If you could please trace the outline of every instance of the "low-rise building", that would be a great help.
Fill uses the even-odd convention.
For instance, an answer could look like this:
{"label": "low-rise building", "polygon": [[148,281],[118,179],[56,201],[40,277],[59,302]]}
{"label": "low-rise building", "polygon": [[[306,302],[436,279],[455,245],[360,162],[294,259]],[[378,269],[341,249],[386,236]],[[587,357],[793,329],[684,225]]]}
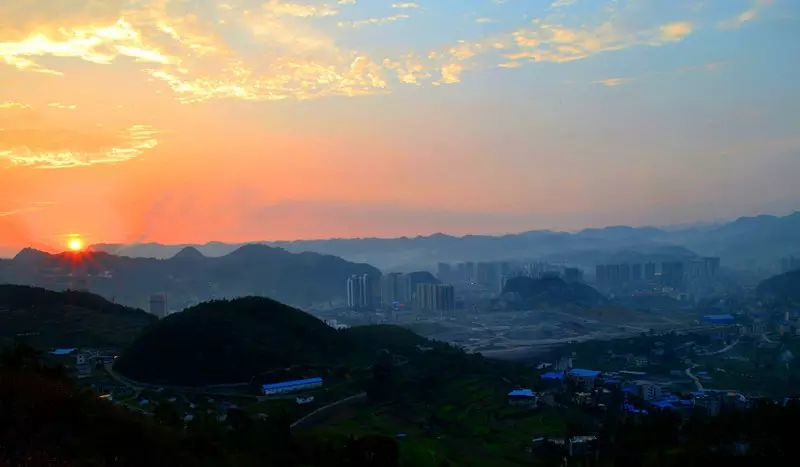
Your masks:
{"label": "low-rise building", "polygon": [[508,393],[508,401],[510,405],[524,406],[533,407],[535,408],[538,404],[538,395],[530,389],[515,389]]}
{"label": "low-rise building", "polygon": [[578,368],[573,368],[567,372],[567,378],[574,383],[583,388],[583,390],[588,391],[594,388],[595,382],[602,372],[598,371]]}
{"label": "low-rise building", "polygon": [[262,385],[262,391],[264,395],[272,395],[283,394],[300,391],[321,387],[323,384],[323,379],[319,377],[311,378],[267,384]]}

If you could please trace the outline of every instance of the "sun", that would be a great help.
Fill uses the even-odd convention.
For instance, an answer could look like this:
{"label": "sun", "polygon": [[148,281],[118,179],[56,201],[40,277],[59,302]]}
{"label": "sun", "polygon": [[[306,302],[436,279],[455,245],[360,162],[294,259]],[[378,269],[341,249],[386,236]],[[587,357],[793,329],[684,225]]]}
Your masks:
{"label": "sun", "polygon": [[68,240],[67,245],[70,250],[74,252],[77,252],[83,250],[84,245],[82,239],[78,237],[73,237]]}

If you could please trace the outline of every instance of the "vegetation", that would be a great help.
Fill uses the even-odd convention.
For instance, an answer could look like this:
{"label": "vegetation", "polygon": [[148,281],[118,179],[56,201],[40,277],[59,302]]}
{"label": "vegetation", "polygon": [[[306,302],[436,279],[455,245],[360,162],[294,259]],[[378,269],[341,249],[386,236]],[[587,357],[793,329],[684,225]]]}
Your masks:
{"label": "vegetation", "polygon": [[772,300],[781,304],[796,304],[800,303],[800,270],[796,270],[772,277],[760,283],[757,289],[758,296],[764,299]]}
{"label": "vegetation", "polygon": [[502,292],[515,294],[519,296],[523,305],[527,307],[544,306],[554,306],[570,304],[575,304],[585,306],[594,306],[603,304],[607,301],[603,295],[591,287],[581,283],[569,283],[557,277],[537,279],[526,277],[517,277],[508,280]]}
{"label": "vegetation", "polygon": [[0,285],[0,340],[12,341],[16,339],[20,339],[37,348],[48,349],[55,347],[101,347],[106,346],[119,347],[129,344],[143,328],[156,320],[153,316],[143,311],[115,304],[93,294],[73,291],[55,292],[33,287],[9,285]]}

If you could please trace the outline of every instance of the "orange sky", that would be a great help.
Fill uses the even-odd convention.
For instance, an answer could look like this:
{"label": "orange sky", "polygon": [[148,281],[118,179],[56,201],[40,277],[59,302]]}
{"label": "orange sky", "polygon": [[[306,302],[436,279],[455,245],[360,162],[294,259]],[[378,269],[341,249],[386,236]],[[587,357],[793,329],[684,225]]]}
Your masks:
{"label": "orange sky", "polygon": [[452,233],[495,233],[540,228],[574,229],[605,224],[665,224],[797,208],[800,196],[792,175],[800,169],[798,66],[784,59],[800,49],[796,3],[748,0],[662,7],[646,2],[557,2],[466,5],[460,2],[421,3],[249,0],[231,2],[38,0],[0,4],[0,256],[26,245],[62,249],[68,234],[79,233],[89,242],[193,242]]}

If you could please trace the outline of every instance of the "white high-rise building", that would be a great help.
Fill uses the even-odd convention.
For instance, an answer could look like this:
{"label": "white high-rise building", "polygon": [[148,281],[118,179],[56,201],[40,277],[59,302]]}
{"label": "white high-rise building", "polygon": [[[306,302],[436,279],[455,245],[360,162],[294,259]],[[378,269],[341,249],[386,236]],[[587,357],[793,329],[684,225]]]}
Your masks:
{"label": "white high-rise building", "polygon": [[363,274],[359,275],[353,275],[348,278],[346,282],[347,294],[347,303],[349,309],[356,310],[362,310],[371,307],[372,303],[371,284],[370,278],[368,274]]}

